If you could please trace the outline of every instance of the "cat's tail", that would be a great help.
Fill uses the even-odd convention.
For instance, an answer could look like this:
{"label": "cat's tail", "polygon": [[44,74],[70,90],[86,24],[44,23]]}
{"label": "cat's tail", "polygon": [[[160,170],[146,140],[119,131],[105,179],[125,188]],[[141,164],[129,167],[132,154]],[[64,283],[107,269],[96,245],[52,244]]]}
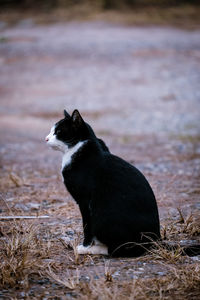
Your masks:
{"label": "cat's tail", "polygon": [[111,245],[113,246],[108,247],[108,252],[110,256],[115,257],[138,257],[144,255],[150,248],[152,243],[142,243],[128,242],[117,246]]}
{"label": "cat's tail", "polygon": [[195,243],[182,243],[178,243],[166,241],[160,241],[155,241],[144,243],[127,243],[114,248],[112,247],[108,248],[108,253],[113,257],[138,257],[142,255],[150,253],[151,254],[160,254],[162,257],[163,251],[163,250],[168,251],[175,252],[173,253],[177,255],[190,256],[190,257],[200,255],[200,244]]}
{"label": "cat's tail", "polygon": [[187,241],[178,243],[166,241],[162,240],[160,244],[163,248],[168,250],[171,251],[178,251],[181,255],[194,256],[200,255],[200,244],[197,244],[196,241],[189,242]]}

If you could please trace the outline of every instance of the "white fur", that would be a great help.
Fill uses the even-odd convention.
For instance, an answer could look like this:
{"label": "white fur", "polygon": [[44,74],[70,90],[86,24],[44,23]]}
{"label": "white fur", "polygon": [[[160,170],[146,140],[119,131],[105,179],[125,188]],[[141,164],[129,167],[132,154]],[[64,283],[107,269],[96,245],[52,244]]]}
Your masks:
{"label": "white fur", "polygon": [[68,150],[64,153],[62,161],[62,169],[68,165],[70,165],[72,158],[72,157],[82,146],[85,142],[83,141],[81,141],[77,143],[74,147],[70,148],[68,148]]}
{"label": "white fur", "polygon": [[68,146],[61,141],[56,138],[55,131],[55,124],[51,129],[49,135],[46,136],[46,138],[47,144],[55,150],[56,150],[60,151],[64,153],[69,149]]}
{"label": "white fur", "polygon": [[58,150],[64,153],[62,161],[62,169],[71,163],[72,157],[82,146],[85,142],[83,141],[78,142],[76,145],[71,148],[70,148],[64,143],[56,138],[55,131],[55,124],[51,129],[49,135],[46,136],[46,138],[47,144],[55,150]]}
{"label": "white fur", "polygon": [[94,245],[89,246],[85,247],[82,245],[77,246],[76,251],[77,249],[78,254],[85,254],[102,255],[108,255],[108,250],[107,246],[99,241],[95,238],[94,241]]}

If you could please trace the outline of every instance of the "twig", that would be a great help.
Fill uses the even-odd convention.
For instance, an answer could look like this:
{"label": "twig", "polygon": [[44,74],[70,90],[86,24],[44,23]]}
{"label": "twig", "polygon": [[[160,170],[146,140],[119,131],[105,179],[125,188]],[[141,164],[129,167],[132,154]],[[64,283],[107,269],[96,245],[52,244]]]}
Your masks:
{"label": "twig", "polygon": [[49,218],[49,217],[48,215],[34,216],[16,216],[12,215],[14,216],[0,216],[0,220],[7,220],[14,219],[12,220],[19,219],[40,219]]}

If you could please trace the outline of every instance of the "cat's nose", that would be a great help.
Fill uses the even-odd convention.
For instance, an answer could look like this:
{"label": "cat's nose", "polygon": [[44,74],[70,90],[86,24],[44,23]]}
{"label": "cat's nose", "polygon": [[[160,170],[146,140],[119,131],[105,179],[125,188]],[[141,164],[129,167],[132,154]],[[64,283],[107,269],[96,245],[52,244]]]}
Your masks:
{"label": "cat's nose", "polygon": [[47,137],[45,139],[47,143],[49,140],[49,138]]}

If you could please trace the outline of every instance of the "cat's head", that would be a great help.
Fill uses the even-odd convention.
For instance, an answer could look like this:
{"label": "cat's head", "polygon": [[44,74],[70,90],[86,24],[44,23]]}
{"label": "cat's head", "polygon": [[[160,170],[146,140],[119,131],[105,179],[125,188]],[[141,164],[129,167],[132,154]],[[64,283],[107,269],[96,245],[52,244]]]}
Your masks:
{"label": "cat's head", "polygon": [[58,150],[64,152],[78,143],[78,142],[87,140],[90,137],[95,136],[90,126],[86,123],[84,121],[78,110],[74,110],[74,111],[71,116],[66,112],[68,111],[64,110],[64,118],[57,122],[51,129],[49,135],[46,136],[46,140],[47,144],[55,150]]}

